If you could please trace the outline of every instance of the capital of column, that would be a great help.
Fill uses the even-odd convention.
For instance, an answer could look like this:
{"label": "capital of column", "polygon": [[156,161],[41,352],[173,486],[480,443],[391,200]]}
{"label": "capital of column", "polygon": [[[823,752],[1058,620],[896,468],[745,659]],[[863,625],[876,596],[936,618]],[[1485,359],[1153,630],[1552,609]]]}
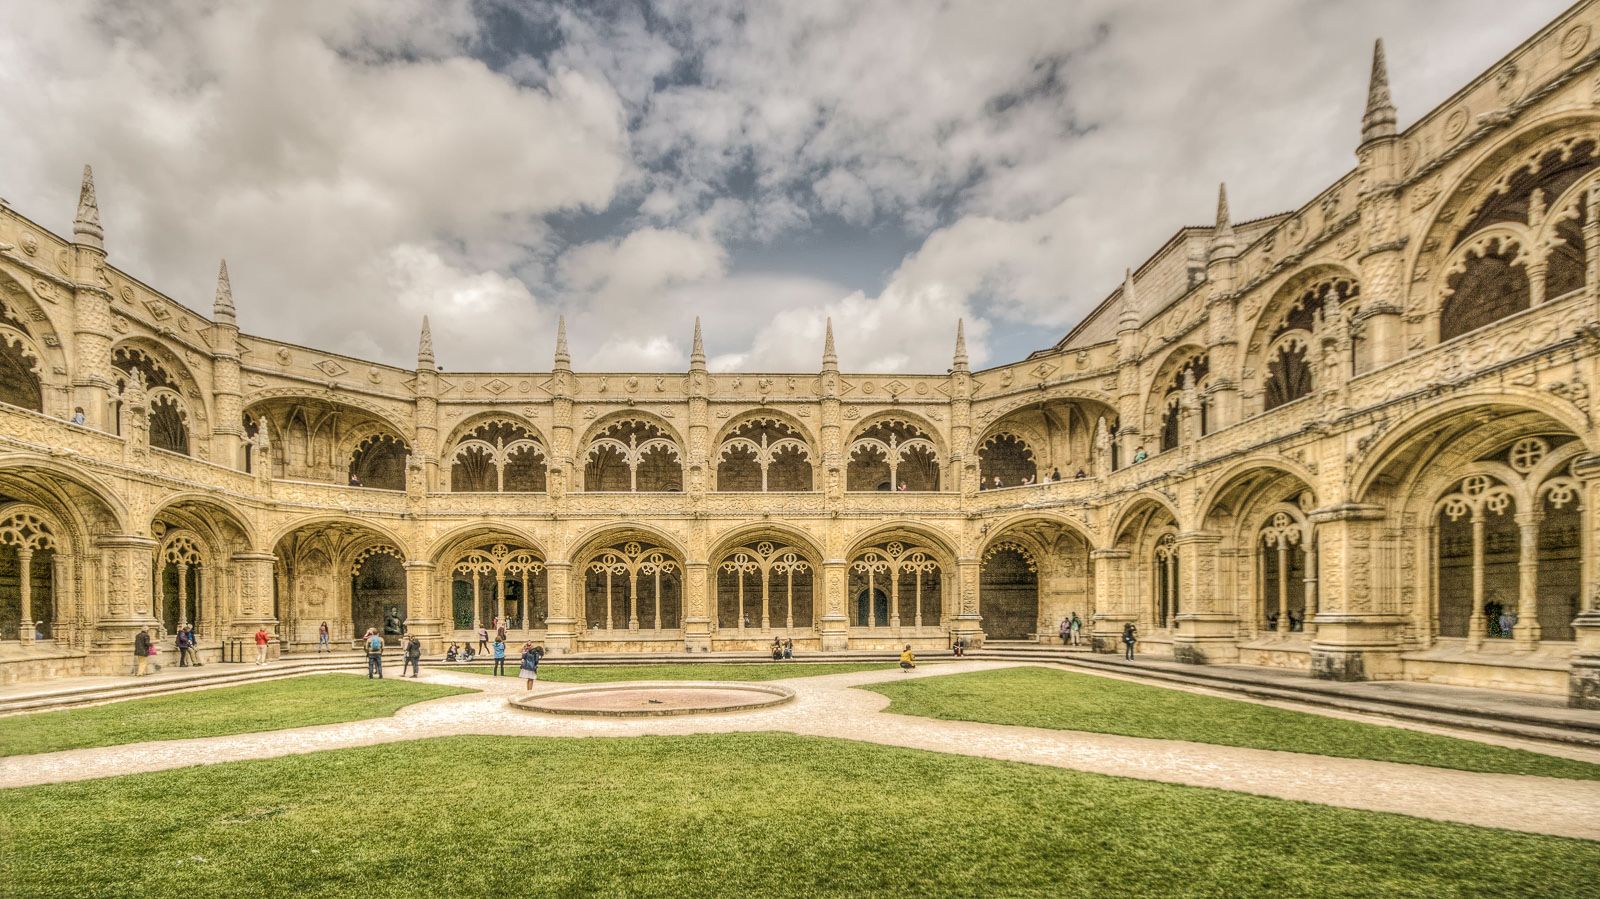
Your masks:
{"label": "capital of column", "polygon": [[436,570],[439,566],[435,562],[424,560],[407,560],[402,563],[402,567],[408,571],[420,571],[424,572]]}
{"label": "capital of column", "polygon": [[95,545],[102,548],[109,549],[123,548],[128,549],[150,549],[155,547],[160,543],[155,538],[141,535],[123,534],[121,535],[104,535],[96,538]]}
{"label": "capital of column", "polygon": [[1094,549],[1090,551],[1089,556],[1092,559],[1126,559],[1131,557],[1131,551],[1123,549],[1110,548],[1108,549]]}
{"label": "capital of column", "polygon": [[1339,521],[1377,521],[1386,517],[1387,511],[1383,506],[1370,504],[1344,503],[1313,510],[1307,516],[1314,523],[1323,523]]}

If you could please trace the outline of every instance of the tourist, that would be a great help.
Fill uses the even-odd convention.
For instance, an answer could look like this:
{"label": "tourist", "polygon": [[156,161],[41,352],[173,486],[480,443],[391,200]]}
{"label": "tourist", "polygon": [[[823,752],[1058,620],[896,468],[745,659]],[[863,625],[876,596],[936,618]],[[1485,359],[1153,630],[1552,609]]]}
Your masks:
{"label": "tourist", "polygon": [[742,623],[741,627],[747,629],[751,626],[751,619],[748,613],[745,613],[742,618]]}
{"label": "tourist", "polygon": [[362,483],[358,475],[351,472],[348,483],[350,487],[361,487]]}
{"label": "tourist", "polygon": [[781,661],[783,657],[783,651],[781,639],[775,636],[771,648],[771,657],[773,661]]}
{"label": "tourist", "polygon": [[152,642],[148,628],[141,628],[135,633],[133,650],[134,660],[133,676],[146,676],[149,672],[149,659]]}
{"label": "tourist", "polygon": [[1149,457],[1144,447],[1141,444],[1136,450],[1132,461],[1135,463],[1140,463],[1144,461]]}
{"label": "tourist", "polygon": [[955,657],[963,657],[965,649],[965,642],[964,638],[956,637],[952,644],[952,652]]}
{"label": "tourist", "polygon": [[180,654],[180,667],[187,667],[192,652],[193,642],[192,630],[187,626],[183,626],[177,631],[175,642]]}
{"label": "tourist", "polygon": [[993,485],[994,489],[1001,489],[1003,486],[1003,482],[999,475],[995,475],[993,479]]}
{"label": "tourist", "polygon": [[1080,467],[1076,472],[1074,479],[1077,480],[1084,480],[1087,476],[1085,469]]}
{"label": "tourist", "polygon": [[1063,646],[1067,645],[1071,637],[1071,622],[1069,618],[1064,616],[1059,625],[1058,632]]}
{"label": "tourist", "polygon": [[794,646],[792,639],[785,638],[783,649],[783,658],[786,660],[793,660]]}
{"label": "tourist", "polygon": [[497,638],[493,644],[493,663],[492,674],[497,677],[504,676],[505,672],[506,652],[506,646],[504,641]]}
{"label": "tourist", "polygon": [[404,639],[404,651],[402,673],[402,679],[406,676],[407,667],[412,671],[411,677],[415,679],[420,676],[420,661],[422,650],[420,641],[413,635],[407,635]]}
{"label": "tourist", "polygon": [[1290,632],[1299,632],[1303,630],[1303,617],[1291,609],[1288,614]]}
{"label": "tourist", "polygon": [[488,630],[484,627],[480,625],[477,631],[478,645],[477,652],[481,654],[489,651],[488,640]]}
{"label": "tourist", "polygon": [[1513,636],[1518,617],[1510,607],[1505,607],[1500,613],[1498,621],[1502,637],[1509,638]]}
{"label": "tourist", "polygon": [[1129,622],[1124,625],[1121,638],[1125,648],[1125,660],[1134,660],[1134,650],[1137,638],[1136,628],[1133,623]]}
{"label": "tourist", "polygon": [[44,622],[40,621],[35,623],[34,638],[37,641],[41,641],[47,639],[45,629]]}
{"label": "tourist", "polygon": [[496,631],[496,636],[499,641],[503,643],[507,641],[507,623],[505,619],[500,619]]}
{"label": "tourist", "polygon": [[257,650],[257,665],[264,665],[267,661],[270,636],[263,624],[258,630],[254,636]]}
{"label": "tourist", "polygon": [[457,644],[452,643],[447,650],[444,657],[444,661],[449,662],[453,662],[457,661],[458,655],[458,651]]}
{"label": "tourist", "polygon": [[903,672],[908,672],[915,667],[915,658],[910,644],[906,644],[900,658],[899,666]]}
{"label": "tourist", "polygon": [[363,639],[368,662],[368,678],[372,679],[375,675],[378,679],[383,679],[382,666],[382,655],[384,647],[384,640],[375,628],[369,628]]}
{"label": "tourist", "polygon": [[149,646],[148,655],[150,668],[154,671],[159,672],[162,667],[157,660],[160,652],[160,648],[158,642],[152,641]]}
{"label": "tourist", "polygon": [[84,425],[86,422],[86,417],[84,409],[80,406],[75,408],[74,412],[71,419],[72,424],[79,425]]}
{"label": "tourist", "polygon": [[[1054,482],[1058,482],[1062,480],[1062,476],[1059,468],[1053,468],[1051,474],[1051,480]],[[1079,471],[1080,477],[1082,474],[1082,468]]]}
{"label": "tourist", "polygon": [[325,621],[320,624],[318,635],[319,637],[318,653],[322,653],[326,652],[331,653],[330,636],[329,624]]}
{"label": "tourist", "polygon": [[522,649],[519,675],[525,682],[525,690],[531,690],[537,678],[537,668],[543,654],[542,648],[536,647],[530,643],[525,643]]}
{"label": "tourist", "polygon": [[1081,644],[1081,634],[1083,623],[1077,612],[1073,611],[1071,615],[1070,625],[1070,629],[1071,644],[1075,646]]}
{"label": "tourist", "polygon": [[1034,479],[1032,475],[1024,477],[1021,483],[1022,486],[1030,486],[1034,484]]}
{"label": "tourist", "polygon": [[459,659],[464,662],[472,662],[476,656],[472,644],[468,643],[463,646]]}
{"label": "tourist", "polygon": [[908,492],[909,488],[907,482],[901,481],[898,488],[898,492]]}

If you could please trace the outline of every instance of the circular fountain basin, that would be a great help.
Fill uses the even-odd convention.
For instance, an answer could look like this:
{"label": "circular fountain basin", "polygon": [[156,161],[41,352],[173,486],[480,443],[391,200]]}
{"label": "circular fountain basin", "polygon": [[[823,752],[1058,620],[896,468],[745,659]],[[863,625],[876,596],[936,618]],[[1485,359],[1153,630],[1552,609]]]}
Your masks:
{"label": "circular fountain basin", "polygon": [[509,703],[520,709],[551,714],[608,717],[650,717],[747,711],[789,702],[795,697],[794,691],[784,687],[760,683],[692,682],[661,681],[600,684],[560,689],[511,699]]}

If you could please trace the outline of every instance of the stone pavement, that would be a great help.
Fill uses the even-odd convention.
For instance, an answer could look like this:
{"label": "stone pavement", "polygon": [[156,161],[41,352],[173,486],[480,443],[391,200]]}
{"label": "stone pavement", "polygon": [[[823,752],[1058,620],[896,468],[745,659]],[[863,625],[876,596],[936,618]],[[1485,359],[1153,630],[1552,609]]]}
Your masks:
{"label": "stone pavement", "polygon": [[[424,681],[471,687],[483,691],[411,705],[388,718],[262,733],[95,748],[0,759],[0,789],[461,734],[566,737],[614,737],[767,731],[788,732],[1036,764],[1132,778],[1222,789],[1273,797],[1536,833],[1600,840],[1600,782],[1466,772],[1402,764],[1089,733],[938,720],[885,713],[888,698],[854,686],[1010,666],[1017,663],[976,662],[923,668],[908,674],[891,669],[779,681],[797,692],[793,703],[747,712],[647,719],[584,718],[542,715],[511,708],[506,698],[522,692],[521,681],[444,671],[426,673]],[[1561,753],[1600,762],[1600,753],[1571,750]],[[564,689],[574,685],[541,683],[537,690]]]}

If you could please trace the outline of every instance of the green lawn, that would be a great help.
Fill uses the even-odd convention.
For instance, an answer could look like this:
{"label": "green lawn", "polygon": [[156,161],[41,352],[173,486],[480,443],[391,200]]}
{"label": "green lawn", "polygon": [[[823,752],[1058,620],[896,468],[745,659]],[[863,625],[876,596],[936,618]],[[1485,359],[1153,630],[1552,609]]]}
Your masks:
{"label": "green lawn", "polygon": [[[604,666],[541,664],[539,674],[540,681],[580,683],[656,680],[764,681],[874,670],[895,670],[897,662],[884,661],[871,663],[709,663],[653,664]],[[485,675],[492,673],[492,666],[471,666],[444,670],[452,670]],[[521,659],[507,658],[507,676],[515,676]]]}
{"label": "green lawn", "polygon": [[1592,896],[1600,843],[1528,835],[989,760],[782,734],[579,740],[455,737],[0,792],[0,880],[10,895],[33,897],[242,895],[389,896],[443,895],[844,896],[1534,896],[1549,898]]}
{"label": "green lawn", "polygon": [[148,741],[228,735],[385,717],[412,703],[473,691],[458,688],[338,674],[323,674],[111,703],[105,705],[0,718],[0,757]]}
{"label": "green lawn", "polygon": [[1021,667],[867,686],[891,699],[890,712],[935,718],[1094,732],[1416,764],[1472,771],[1537,775],[1574,779],[1600,779],[1600,765],[1399,728],[1357,722],[1054,669]]}

